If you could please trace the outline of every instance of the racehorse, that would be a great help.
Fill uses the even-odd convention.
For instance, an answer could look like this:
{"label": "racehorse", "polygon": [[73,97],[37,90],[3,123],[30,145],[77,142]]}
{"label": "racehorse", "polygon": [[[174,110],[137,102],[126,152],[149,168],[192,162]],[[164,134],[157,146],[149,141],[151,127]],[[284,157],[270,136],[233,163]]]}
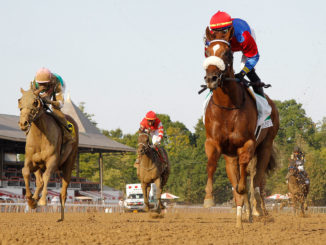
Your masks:
{"label": "racehorse", "polygon": [[149,141],[150,135],[147,130],[142,130],[144,131],[139,131],[138,142],[138,147],[137,151],[140,156],[139,169],[139,175],[138,177],[141,183],[143,193],[144,197],[145,209],[146,212],[150,210],[149,199],[149,195],[151,186],[150,183],[155,183],[157,190],[156,194],[158,202],[156,212],[159,213],[165,208],[161,201],[161,196],[163,188],[167,182],[169,176],[170,170],[169,162],[166,151],[163,149],[165,156],[165,162],[163,161],[163,157],[159,156],[158,152],[154,147],[150,145]]}
{"label": "racehorse", "polygon": [[[204,63],[204,68],[206,72],[205,81],[207,86],[213,93],[206,110],[205,117],[206,138],[205,147],[205,151],[208,159],[207,166],[207,172],[208,176],[204,204],[205,207],[210,207],[214,205],[212,193],[213,189],[213,176],[217,166],[217,162],[222,153],[226,161],[226,171],[233,188],[233,193],[237,207],[237,212],[236,227],[242,227],[242,209],[247,193],[246,181],[248,164],[255,157],[257,161],[251,168],[252,188],[251,192],[254,196],[259,198],[256,203],[263,203],[265,174],[268,169],[273,170],[276,166],[275,157],[273,153],[273,142],[279,127],[279,118],[277,109],[273,101],[266,94],[265,96],[272,109],[271,118],[273,125],[272,127],[262,129],[257,140],[255,134],[257,123],[257,113],[256,102],[249,93],[246,87],[235,79],[233,67],[233,54],[230,47],[230,40],[233,34],[231,31],[227,31],[212,33],[207,27],[206,32],[206,37],[209,43],[206,53],[207,57]],[[263,215],[260,207],[256,204],[253,214]]]}
{"label": "racehorse", "polygon": [[[61,208],[61,217],[58,221],[64,221],[64,210],[67,194],[67,190],[71,177],[71,173],[77,156],[78,148],[78,127],[76,123],[70,116],[66,115],[67,120],[73,124],[74,128],[74,141],[70,153],[66,155],[65,160],[61,156],[63,151],[65,150],[63,144],[63,130],[52,116],[45,110],[45,106],[39,95],[40,90],[36,90],[31,84],[31,88],[27,91],[21,90],[22,96],[18,101],[18,106],[20,110],[20,118],[19,125],[21,130],[25,131],[27,135],[26,139],[25,156],[24,166],[22,170],[26,189],[26,197],[30,208],[35,209],[39,205],[47,205],[47,187],[51,174],[62,170],[62,187],[60,196]],[[33,197],[29,185],[30,174],[34,173],[36,180],[36,188]],[[38,197],[42,190],[41,198]]]}
{"label": "racehorse", "polygon": [[292,166],[289,169],[288,185],[288,189],[291,194],[291,195],[294,211],[296,214],[299,206],[301,213],[300,211],[301,216],[304,216],[304,210],[308,208],[307,207],[306,199],[309,192],[310,182],[306,182],[305,178],[301,175],[296,167]]}

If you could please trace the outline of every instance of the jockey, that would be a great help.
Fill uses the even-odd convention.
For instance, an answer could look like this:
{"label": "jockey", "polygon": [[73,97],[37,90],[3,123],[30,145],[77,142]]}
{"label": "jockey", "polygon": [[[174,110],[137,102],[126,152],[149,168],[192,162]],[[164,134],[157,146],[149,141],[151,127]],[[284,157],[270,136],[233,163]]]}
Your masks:
{"label": "jockey", "polygon": [[[163,126],[159,118],[157,117],[155,112],[151,111],[149,111],[143,119],[140,124],[140,129],[138,130],[142,131],[146,129],[149,130],[150,134],[152,138],[152,143],[156,148],[163,159],[165,159],[165,155],[162,150],[160,146],[161,141],[163,137],[164,129],[163,131]],[[138,155],[134,166],[138,168],[139,164],[139,160],[140,156]]]}
{"label": "jockey", "polygon": [[[309,183],[308,175],[304,169],[304,162],[305,164],[304,154],[299,147],[294,147],[293,153],[291,156],[291,160],[289,166],[289,168],[294,167],[298,170],[299,173],[304,179],[307,184]],[[289,174],[288,174],[286,178],[290,177],[289,176]]]}
{"label": "jockey", "polygon": [[159,118],[157,118],[156,113],[152,111],[149,111],[143,119],[140,124],[140,130],[142,131],[146,129],[148,129],[149,130],[152,137],[152,144],[156,146],[159,146],[161,141],[162,140],[164,131],[163,130],[163,126]]}
{"label": "jockey", "polygon": [[74,140],[73,140],[70,127],[72,126],[67,120],[61,110],[63,106],[64,102],[64,91],[65,85],[61,77],[61,76],[51,72],[48,68],[42,68],[37,71],[33,82],[35,89],[40,89],[40,96],[43,102],[50,105],[52,110],[52,114],[56,120],[62,126],[64,134],[63,142],[68,145],[72,144]]}
{"label": "jockey", "polygon": [[[240,51],[243,53],[241,62],[242,64],[242,70],[238,73],[234,75],[241,82],[246,75],[252,84],[254,91],[264,97],[263,86],[260,79],[256,73],[254,68],[259,60],[259,54],[255,38],[254,31],[250,27],[247,22],[241,19],[237,18],[232,19],[230,15],[225,12],[219,11],[215,14],[214,14],[210,21],[210,28],[211,32],[219,32],[226,33],[230,31],[234,33],[230,41],[231,49],[234,53]],[[206,48],[208,44],[206,40]]]}

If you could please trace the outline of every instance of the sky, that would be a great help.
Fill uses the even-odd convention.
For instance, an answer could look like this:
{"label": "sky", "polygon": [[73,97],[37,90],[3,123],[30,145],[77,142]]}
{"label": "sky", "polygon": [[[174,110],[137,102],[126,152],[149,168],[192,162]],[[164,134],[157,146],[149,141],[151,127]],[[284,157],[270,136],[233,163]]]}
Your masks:
{"label": "sky", "polygon": [[[141,120],[149,110],[170,115],[172,121],[181,121],[192,132],[203,112],[202,107],[205,96],[196,94],[203,82],[204,72],[203,66],[204,56],[203,35],[212,15],[219,10],[228,12],[232,17],[246,20],[255,31],[260,58],[255,70],[263,82],[273,85],[264,91],[273,99],[282,101],[292,99],[302,103],[307,115],[317,122],[326,116],[325,102],[326,80],[326,16],[323,12],[326,8],[326,1],[282,0],[266,1],[252,0],[240,1],[144,0],[38,0],[14,0],[8,1],[0,0],[0,68],[1,72],[0,113],[18,115],[17,100],[21,95],[20,88],[28,89],[38,68],[45,67],[62,76],[67,86],[66,91],[76,105],[84,101],[86,113],[94,114],[93,118],[101,129],[111,130],[119,128],[125,133],[136,133]],[[236,53],[234,68],[239,73],[240,54]]]}

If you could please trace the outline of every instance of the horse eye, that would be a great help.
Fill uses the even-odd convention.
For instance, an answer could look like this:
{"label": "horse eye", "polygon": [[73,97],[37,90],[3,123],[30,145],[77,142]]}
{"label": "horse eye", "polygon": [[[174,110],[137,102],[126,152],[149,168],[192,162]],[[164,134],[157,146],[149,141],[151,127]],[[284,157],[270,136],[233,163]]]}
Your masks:
{"label": "horse eye", "polygon": [[35,108],[36,107],[38,106],[38,101],[36,99],[33,104]]}

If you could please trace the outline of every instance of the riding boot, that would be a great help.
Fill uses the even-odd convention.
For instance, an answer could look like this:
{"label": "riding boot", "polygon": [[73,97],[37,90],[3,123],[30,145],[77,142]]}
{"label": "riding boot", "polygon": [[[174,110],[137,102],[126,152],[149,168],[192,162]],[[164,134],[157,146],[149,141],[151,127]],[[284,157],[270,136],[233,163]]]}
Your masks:
{"label": "riding boot", "polygon": [[74,139],[71,133],[72,133],[72,125],[70,125],[65,117],[65,116],[60,110],[54,109],[53,108],[53,113],[58,122],[62,125],[60,125],[63,129],[63,142],[65,143],[72,142],[73,144],[74,140]]}
{"label": "riding boot", "polygon": [[264,97],[264,93],[263,88],[261,85],[261,81],[257,74],[256,73],[254,67],[251,71],[246,74],[252,84],[252,85],[254,92]]}
{"label": "riding boot", "polygon": [[166,160],[165,153],[162,147],[158,146],[157,145],[158,152],[160,156],[160,157],[163,161],[163,162],[165,165],[167,161]]}

